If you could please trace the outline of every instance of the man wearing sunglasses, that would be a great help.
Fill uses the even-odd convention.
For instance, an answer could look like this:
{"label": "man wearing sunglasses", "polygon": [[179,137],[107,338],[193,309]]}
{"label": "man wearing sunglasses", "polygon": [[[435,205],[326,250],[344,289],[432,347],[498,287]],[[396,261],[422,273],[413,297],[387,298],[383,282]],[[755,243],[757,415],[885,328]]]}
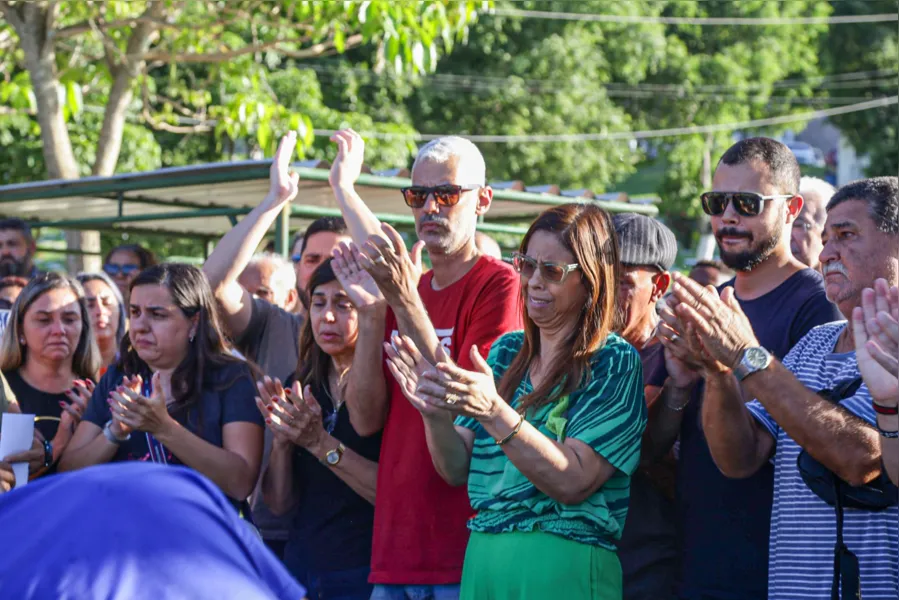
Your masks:
{"label": "man wearing sunglasses", "polygon": [[[478,218],[489,210],[493,191],[486,185],[484,159],[472,142],[456,137],[436,139],[421,148],[412,169],[412,185],[403,189],[396,199],[411,209],[419,241],[410,255],[397,231],[380,223],[353,189],[363,161],[364,143],[359,135],[348,129],[332,137],[340,149],[332,169],[331,186],[355,242],[364,251],[363,265],[372,275],[390,305],[385,335],[388,343],[396,331],[410,337],[433,366],[440,344],[460,367],[473,370],[469,350],[475,344],[484,357],[500,334],[520,328],[519,277],[507,263],[479,253],[474,242]],[[398,384],[389,377],[387,394],[375,395],[370,382],[354,375],[349,382],[346,404],[357,432],[368,436],[384,427],[379,467],[370,581],[376,585],[371,600],[404,600],[408,598],[432,598],[439,600],[458,598],[462,564],[468,537],[466,521],[472,514],[465,486],[450,487],[436,471],[428,452],[421,415],[405,398]],[[422,245],[428,250],[433,270],[421,276],[419,262]],[[353,386],[361,386],[367,393],[354,393]]]}
{"label": "man wearing sunglasses", "polygon": [[[783,357],[812,327],[839,319],[839,312],[826,298],[821,275],[793,258],[790,249],[790,228],[801,208],[799,164],[787,146],[768,138],[749,138],[736,143],[724,153],[715,170],[712,191],[701,194],[702,209],[709,215],[722,260],[737,276],[718,290],[731,288],[761,343],[777,357]],[[753,600],[766,597],[768,574],[768,540],[773,490],[773,466],[766,465],[744,480],[725,478],[712,458],[706,439],[707,429],[701,419],[703,384],[687,389],[669,377],[660,399],[650,413],[644,450],[659,455],[670,449],[676,439],[680,439],[677,490],[678,524],[682,533],[683,553],[679,597],[690,600]],[[705,377],[702,366],[686,345],[686,328],[670,310],[663,309],[659,333],[668,353]]]}
{"label": "man wearing sunglasses", "polygon": [[[882,476],[881,441],[897,439],[895,376],[878,381],[869,375],[873,355],[897,354],[896,342],[885,330],[898,327],[899,312],[888,299],[899,297],[899,178],[883,177],[850,183],[837,191],[830,201],[821,257],[827,297],[839,306],[843,320],[812,329],[780,363],[729,290],[719,295],[676,277],[674,289],[676,314],[696,331],[703,350],[706,375],[706,390],[701,418],[715,463],[727,477],[754,478],[774,461],[774,509],[770,530],[771,552],[767,599],[829,600],[834,579],[835,511],[803,482],[796,460],[802,449],[851,487],[866,485]],[[881,511],[846,509],[842,537],[849,551],[859,557],[861,596],[867,600],[899,598],[899,509],[894,505]],[[864,343],[857,347],[848,319],[862,322],[867,335],[855,332]],[[844,589],[853,578],[847,569],[840,569]],[[835,390],[846,389],[854,381],[856,391],[835,395]],[[895,359],[885,363],[895,369]],[[859,592],[851,586],[852,598]]]}

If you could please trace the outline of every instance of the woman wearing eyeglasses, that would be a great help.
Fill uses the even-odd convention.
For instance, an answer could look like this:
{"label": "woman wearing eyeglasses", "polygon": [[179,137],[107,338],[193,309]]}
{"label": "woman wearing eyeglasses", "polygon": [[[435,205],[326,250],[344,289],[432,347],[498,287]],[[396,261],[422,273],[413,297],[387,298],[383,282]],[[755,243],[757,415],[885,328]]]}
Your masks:
{"label": "woman wearing eyeglasses", "polygon": [[128,244],[115,247],[108,253],[104,261],[103,271],[110,276],[118,287],[126,306],[128,306],[131,285],[139,272],[158,263],[152,252],[136,244]]}
{"label": "woman wearing eyeglasses", "polygon": [[127,309],[118,287],[105,273],[79,273],[76,278],[84,287],[86,304],[90,315],[92,332],[101,355],[100,378],[106,372],[107,368],[115,362],[118,354],[119,345],[127,330],[127,324],[126,317]]}
{"label": "woman wearing eyeglasses", "polygon": [[37,415],[35,429],[44,448],[44,459],[39,472],[32,463],[31,474],[50,472],[70,441],[86,407],[100,363],[100,355],[92,336],[89,317],[81,285],[70,277],[54,273],[44,273],[31,280],[24,288],[14,304],[0,347],[0,368],[14,396],[16,407],[11,411]]}
{"label": "woman wearing eyeglasses", "polygon": [[[340,253],[314,270],[307,287],[311,305],[301,336],[301,354],[297,373],[285,385],[267,378],[259,382],[257,404],[274,436],[270,460],[262,480],[263,499],[271,511],[279,515],[295,510],[284,559],[289,570],[308,588],[310,597],[368,600],[373,590],[368,583],[380,434],[363,438],[353,428],[345,402],[346,378],[360,371],[350,366],[363,362],[380,366],[386,305],[373,280],[359,266],[352,252],[344,244]],[[384,382],[371,381],[373,388]]]}
{"label": "woman wearing eyeglasses", "polygon": [[431,368],[408,338],[395,338],[393,346],[385,345],[391,371],[424,419],[429,449],[437,471],[452,485],[466,485],[475,515],[469,520],[470,537],[463,568],[461,597],[503,599],[621,599],[622,593],[621,569],[615,550],[627,513],[630,477],[639,463],[641,437],[646,423],[640,358],[633,348],[613,332],[618,275],[618,250],[610,218],[601,208],[587,204],[568,204],[546,210],[530,227],[513,262],[521,277],[526,330],[503,335],[495,342],[485,362],[475,346],[469,351],[476,370],[466,371],[445,360]]}

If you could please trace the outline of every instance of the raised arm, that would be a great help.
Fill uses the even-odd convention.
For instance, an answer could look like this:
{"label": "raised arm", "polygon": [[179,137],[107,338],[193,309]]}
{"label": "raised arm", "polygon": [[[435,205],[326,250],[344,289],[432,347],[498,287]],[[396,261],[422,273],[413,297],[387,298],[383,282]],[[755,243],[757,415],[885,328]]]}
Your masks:
{"label": "raised arm", "polygon": [[371,235],[382,235],[380,222],[374,214],[367,206],[355,190],[355,183],[361,173],[364,157],[364,141],[352,128],[337,132],[330,139],[338,145],[338,153],[330,172],[329,181],[340,209],[354,242],[360,247]]}
{"label": "raised arm", "polygon": [[382,346],[384,338],[387,307],[386,301],[372,278],[359,264],[359,252],[342,243],[333,253],[332,265],[335,274],[356,308],[358,316],[358,334],[349,378],[343,393],[353,427],[360,436],[370,436],[383,429],[387,417],[388,407],[387,383],[384,376]]}
{"label": "raised arm", "polygon": [[296,142],[296,132],[290,132],[281,140],[271,168],[269,192],[259,205],[255,208],[224,236],[202,267],[222,311],[222,315],[233,340],[240,338],[249,324],[252,314],[252,297],[237,281],[267,232],[282,210],[297,194],[299,177],[289,171],[290,160],[293,154]]}

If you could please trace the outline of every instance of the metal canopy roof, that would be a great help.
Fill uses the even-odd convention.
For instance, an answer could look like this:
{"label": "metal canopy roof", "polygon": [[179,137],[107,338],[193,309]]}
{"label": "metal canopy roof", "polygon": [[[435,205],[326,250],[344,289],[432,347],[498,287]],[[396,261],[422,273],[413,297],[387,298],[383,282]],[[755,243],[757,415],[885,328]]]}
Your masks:
{"label": "metal canopy roof", "polygon": [[[90,177],[74,180],[55,180],[0,186],[0,216],[22,218],[36,227],[55,227],[69,229],[103,229],[217,239],[235,224],[238,217],[251,211],[268,192],[271,160],[209,164],[103,177]],[[640,197],[628,202],[626,196],[609,194],[596,197],[588,190],[560,191],[557,186],[526,187],[520,182],[503,182],[496,185],[493,205],[479,228],[485,231],[524,233],[521,223],[530,221],[545,207],[575,201],[596,202],[611,212],[635,212],[655,216],[657,197]],[[300,177],[300,192],[290,208],[290,230],[302,229],[315,218],[340,214],[328,183],[329,165],[322,161],[307,161],[293,164]],[[394,170],[388,175],[363,173],[356,184],[359,194],[382,221],[405,227],[414,225],[410,209],[405,206],[397,190],[411,183],[401,170]]]}

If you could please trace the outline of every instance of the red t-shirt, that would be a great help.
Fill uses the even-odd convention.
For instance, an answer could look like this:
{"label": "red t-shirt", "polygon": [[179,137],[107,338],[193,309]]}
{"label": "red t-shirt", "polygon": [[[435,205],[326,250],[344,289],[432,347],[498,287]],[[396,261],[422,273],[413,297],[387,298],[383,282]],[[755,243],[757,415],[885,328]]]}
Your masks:
{"label": "red t-shirt", "polygon": [[[466,521],[472,516],[466,486],[450,487],[435,470],[427,447],[422,417],[404,396],[398,385],[388,371],[389,411],[383,434],[378,473],[370,583],[378,584],[438,585],[459,583],[468,536]],[[521,329],[519,277],[508,264],[490,257],[482,257],[461,280],[439,291],[432,290],[432,271],[422,276],[418,290],[438,336],[454,361],[465,369],[474,370],[468,355],[471,347],[475,343],[485,358],[495,338],[507,332]],[[388,341],[398,325],[391,311],[386,318],[386,333]]]}

